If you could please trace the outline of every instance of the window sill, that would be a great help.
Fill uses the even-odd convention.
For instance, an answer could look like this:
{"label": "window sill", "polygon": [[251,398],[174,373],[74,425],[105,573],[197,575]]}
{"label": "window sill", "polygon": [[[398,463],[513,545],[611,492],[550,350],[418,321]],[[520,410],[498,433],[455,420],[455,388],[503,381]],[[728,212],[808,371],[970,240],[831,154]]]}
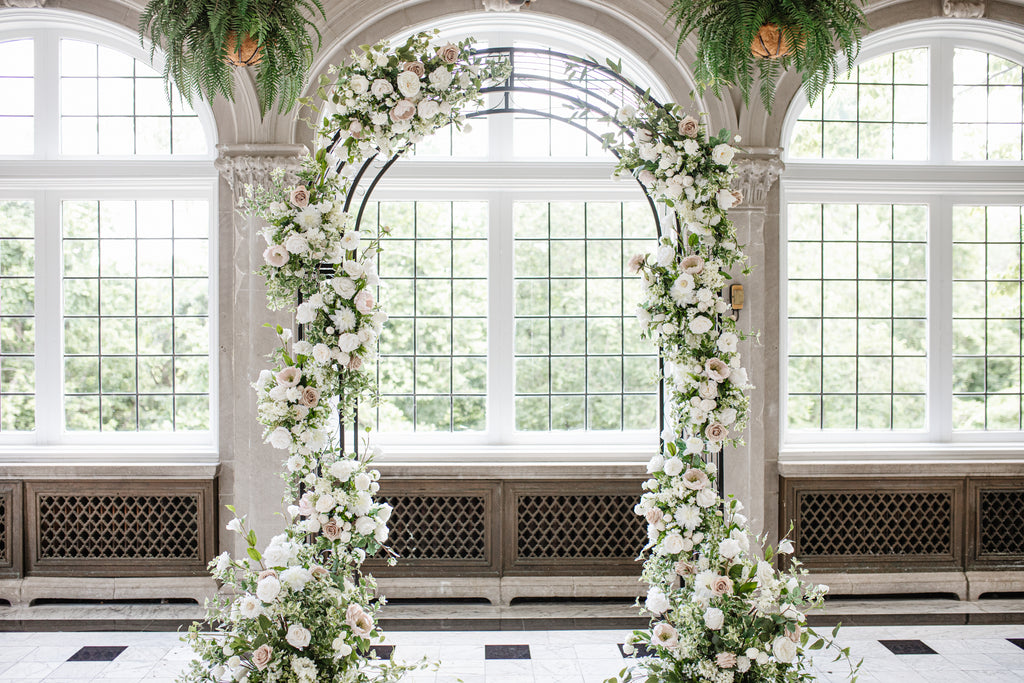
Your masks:
{"label": "window sill", "polygon": [[873,444],[823,444],[789,445],[780,449],[778,468],[781,476],[891,475],[912,474],[919,476],[1010,475],[1019,476],[1024,466],[1024,442],[1009,443]]}
{"label": "window sill", "polygon": [[219,467],[219,452],[211,447],[93,446],[53,446],[43,447],[11,445],[0,447],[0,471],[5,478],[41,479],[66,478],[121,479],[127,478],[150,477],[191,479],[196,478],[209,479],[216,475]]}

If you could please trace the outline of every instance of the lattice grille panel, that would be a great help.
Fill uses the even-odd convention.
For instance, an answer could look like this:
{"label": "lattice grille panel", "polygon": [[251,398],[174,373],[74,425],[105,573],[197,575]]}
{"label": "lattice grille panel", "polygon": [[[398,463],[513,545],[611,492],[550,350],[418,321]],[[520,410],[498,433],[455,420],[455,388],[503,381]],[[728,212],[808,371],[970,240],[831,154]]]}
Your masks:
{"label": "lattice grille panel", "polygon": [[634,559],[644,546],[646,534],[640,519],[633,511],[637,496],[631,495],[524,495],[518,498],[517,515],[518,540],[517,549],[519,558],[570,559]]}
{"label": "lattice grille panel", "polygon": [[0,492],[0,565],[11,565],[11,551],[7,540],[11,522],[11,503],[8,497],[2,492]]}
{"label": "lattice grille panel", "polygon": [[953,495],[949,492],[805,492],[798,495],[799,547],[796,552],[800,557],[811,556],[948,555],[952,552]]}
{"label": "lattice grille panel", "polygon": [[73,495],[45,494],[38,497],[39,543],[39,557],[49,559],[200,559],[199,495]]}
{"label": "lattice grille panel", "polygon": [[404,560],[486,560],[486,500],[484,496],[447,495],[421,495],[386,495],[381,499],[395,508],[389,522],[390,527],[389,544]]}
{"label": "lattice grille panel", "polygon": [[980,495],[980,555],[1024,555],[1024,490],[981,490]]}

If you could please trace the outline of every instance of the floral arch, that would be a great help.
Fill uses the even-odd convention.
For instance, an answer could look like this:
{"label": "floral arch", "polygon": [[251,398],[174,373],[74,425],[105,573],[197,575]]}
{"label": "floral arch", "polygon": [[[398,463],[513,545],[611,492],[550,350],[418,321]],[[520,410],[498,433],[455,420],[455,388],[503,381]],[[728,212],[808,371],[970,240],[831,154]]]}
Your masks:
{"label": "floral arch", "polygon": [[[246,539],[248,559],[220,556],[211,565],[215,577],[231,589],[209,614],[224,639],[206,636],[194,625],[188,637],[201,653],[186,680],[315,681],[396,680],[416,666],[373,661],[372,643],[384,639],[376,623],[375,583],[359,569],[365,557],[385,549],[390,507],[374,500],[380,474],[368,467],[376,449],[359,443],[358,403],[375,399],[375,385],[365,368],[388,316],[377,303],[376,255],[386,247],[386,239],[359,231],[362,211],[381,177],[411,146],[445,125],[461,126],[467,119],[516,110],[514,93],[543,90],[567,103],[569,112],[559,120],[599,137],[618,159],[616,175],[634,177],[645,190],[659,225],[652,253],[633,256],[629,268],[643,278],[646,295],[636,310],[645,334],[660,347],[664,387],[663,446],[650,460],[644,494],[636,509],[650,524],[643,578],[651,586],[645,606],[654,628],[633,635],[653,653],[622,676],[663,680],[776,681],[805,679],[810,665],[803,648],[818,649],[828,642],[805,627],[804,609],[819,605],[826,589],[802,583],[797,561],[786,574],[771,566],[773,549],[752,538],[740,503],[715,491],[721,453],[745,424],[750,386],[736,347],[742,336],[721,293],[731,271],[746,261],[727,213],[743,196],[731,189],[733,148],[727,130],[713,136],[678,104],[662,104],[620,74],[620,67],[548,51],[502,48],[471,49],[472,40],[436,45],[433,33],[420,33],[394,49],[387,43],[364,47],[320,80],[317,130],[325,143],[294,177],[278,171],[273,188],[251,188],[246,208],[265,220],[268,305],[294,312],[299,334],[278,327],[280,345],[255,385],[267,442],[288,452],[285,477],[291,501],[288,528],[261,551],[242,516],[227,525]],[[353,424],[352,448],[331,439],[330,421]],[[498,102],[481,109],[487,94]],[[555,76],[552,61],[565,71]],[[548,71],[536,70],[542,57]],[[792,552],[785,540],[778,551]]]}

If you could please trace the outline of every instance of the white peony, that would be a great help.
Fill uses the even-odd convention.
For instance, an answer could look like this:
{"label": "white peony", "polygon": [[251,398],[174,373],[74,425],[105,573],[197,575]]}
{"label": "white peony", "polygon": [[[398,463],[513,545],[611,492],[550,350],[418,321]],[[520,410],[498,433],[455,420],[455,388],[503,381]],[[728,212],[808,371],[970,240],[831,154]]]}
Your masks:
{"label": "white peony", "polygon": [[429,99],[424,99],[417,105],[417,111],[420,118],[427,121],[434,119],[440,112],[440,106],[436,101]]}
{"label": "white peony", "polygon": [[267,440],[274,448],[281,449],[288,449],[292,443],[292,436],[290,431],[284,427],[277,427],[268,435]]}
{"label": "white peony", "polygon": [[372,518],[365,516],[361,516],[356,519],[355,528],[356,533],[365,536],[372,535],[375,531],[377,527],[376,523]]}
{"label": "white peony", "polygon": [[262,606],[260,601],[257,597],[247,593],[238,602],[239,612],[243,618],[251,619],[256,618],[261,612]]}
{"label": "white peony", "polygon": [[737,349],[738,337],[735,333],[729,332],[724,332],[719,337],[717,341],[717,346],[719,350],[728,353],[734,353]]}
{"label": "white peony", "polygon": [[307,240],[304,236],[297,234],[292,234],[285,240],[284,245],[288,252],[295,254],[302,254],[309,251],[309,245]]}
{"label": "white peony", "polygon": [[322,364],[331,359],[332,355],[330,347],[323,343],[317,343],[312,350],[312,356],[316,362]]}
{"label": "white peony", "polygon": [[301,590],[312,577],[310,571],[303,567],[291,567],[284,570],[280,575],[280,581],[286,586],[294,591]]}
{"label": "white peony", "polygon": [[361,491],[365,491],[369,490],[372,479],[366,472],[361,472],[357,475],[356,475],[353,482],[357,490]]}
{"label": "white peony", "polygon": [[729,538],[722,541],[719,546],[719,554],[723,557],[731,560],[737,557],[741,550],[739,542],[731,538]]}
{"label": "white peony", "polygon": [[358,463],[351,460],[339,460],[331,465],[329,469],[330,474],[340,481],[344,482],[348,480],[356,469],[358,469]]}
{"label": "white peony", "polygon": [[705,488],[698,491],[695,497],[695,500],[698,506],[702,508],[708,508],[714,505],[717,500],[717,494],[712,488]]}
{"label": "white peony", "polygon": [[355,334],[350,332],[347,332],[340,335],[338,339],[338,345],[342,352],[346,353],[350,353],[360,347],[359,337]]}
{"label": "white peony", "polygon": [[437,90],[444,90],[448,88],[452,82],[453,78],[452,72],[447,67],[440,67],[431,72],[428,76],[428,79],[432,86]]}

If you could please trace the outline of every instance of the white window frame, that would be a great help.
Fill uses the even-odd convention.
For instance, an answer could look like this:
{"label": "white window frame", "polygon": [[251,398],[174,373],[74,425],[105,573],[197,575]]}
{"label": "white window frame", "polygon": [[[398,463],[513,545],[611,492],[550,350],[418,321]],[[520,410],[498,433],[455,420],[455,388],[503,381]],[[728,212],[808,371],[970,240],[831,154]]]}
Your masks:
{"label": "white window frame", "polygon": [[[858,64],[897,50],[919,47],[929,47],[929,157],[926,161],[787,159],[781,182],[779,248],[780,287],[779,326],[780,331],[779,422],[781,438],[780,460],[805,461],[934,457],[952,459],[983,454],[996,459],[1024,456],[1024,431],[953,431],[952,424],[952,207],[956,205],[1019,205],[1024,203],[1024,162],[1017,160],[952,160],[953,47],[979,50],[1024,64],[1024,30],[989,21],[934,19],[878,31],[866,39]],[[787,372],[788,346],[787,210],[790,203],[924,204],[928,206],[927,285],[928,373],[926,430],[789,430],[787,416]],[[784,121],[782,140],[788,142],[808,101],[801,92],[794,99]]]}
{"label": "white window frame", "polygon": [[[643,191],[633,180],[612,180],[614,161],[599,158],[515,157],[512,145],[512,115],[488,116],[489,156],[479,159],[423,157],[403,159],[384,176],[370,201],[488,201],[489,207],[487,426],[485,432],[439,432],[375,433],[373,440],[383,446],[385,462],[501,462],[515,465],[538,462],[594,462],[633,464],[647,461],[658,442],[658,430],[514,431],[513,240],[513,201],[647,201]],[[668,100],[666,87],[632,52],[594,32],[548,17],[488,14],[457,18],[441,25],[441,38],[462,38],[469,34],[493,47],[512,45],[514,41],[535,42],[570,55],[623,58],[624,72],[641,83],[650,84],[655,98]],[[395,44],[417,30],[413,29],[393,39]],[[653,251],[657,237],[652,228],[650,239]]]}
{"label": "white window frame", "polygon": [[[34,44],[35,64],[34,155],[0,155],[0,199],[32,200],[35,208],[36,431],[0,433],[0,462],[36,462],[58,457],[62,462],[137,461],[142,453],[147,463],[215,463],[218,458],[218,275],[218,175],[214,167],[216,127],[211,108],[197,100],[193,106],[208,139],[205,155],[65,155],[59,151],[59,40],[67,38],[100,44],[149,64],[148,46],[140,46],[135,32],[91,16],[62,10],[11,9],[0,13],[0,41],[30,37]],[[63,432],[63,362],[43,362],[43,359],[63,359],[61,201],[74,199],[103,200],[181,199],[207,201],[209,209],[209,294],[210,431],[199,432]],[[157,61],[152,67],[160,72],[162,64]]]}

